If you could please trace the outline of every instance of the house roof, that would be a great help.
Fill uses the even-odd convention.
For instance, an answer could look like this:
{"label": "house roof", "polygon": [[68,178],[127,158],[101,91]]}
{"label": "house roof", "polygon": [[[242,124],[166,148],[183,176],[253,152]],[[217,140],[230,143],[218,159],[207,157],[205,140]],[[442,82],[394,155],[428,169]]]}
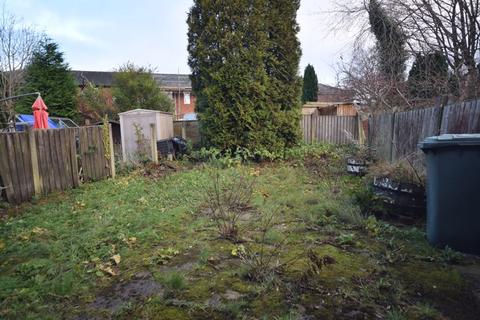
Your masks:
{"label": "house roof", "polygon": [[328,85],[319,83],[318,86],[318,93],[321,94],[339,94],[344,92],[348,90],[346,90],[341,88],[335,87]]}
{"label": "house roof", "polygon": [[[88,81],[92,83],[97,86],[102,86],[109,87],[113,86],[115,71],[92,71],[72,70],[75,81],[78,86],[83,85]],[[191,82],[189,74],[172,74],[152,73],[153,77],[160,87],[166,89],[175,90],[173,89],[191,90]]]}
{"label": "house roof", "polygon": [[318,84],[318,101],[327,103],[332,104],[336,104],[353,101],[355,93],[353,90],[345,89],[323,84]]}

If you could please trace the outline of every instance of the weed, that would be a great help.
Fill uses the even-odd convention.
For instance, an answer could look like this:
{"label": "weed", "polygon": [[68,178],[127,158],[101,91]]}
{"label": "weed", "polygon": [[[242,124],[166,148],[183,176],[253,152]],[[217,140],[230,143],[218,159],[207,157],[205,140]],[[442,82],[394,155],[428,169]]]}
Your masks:
{"label": "weed", "polygon": [[303,319],[302,315],[297,311],[296,310],[292,310],[287,314],[281,316],[275,317],[273,318],[276,320],[296,320]]}
{"label": "weed", "polygon": [[354,203],[359,206],[361,212],[364,216],[375,215],[383,213],[385,209],[384,207],[384,203],[379,197],[375,195],[370,185],[366,185],[356,189],[353,194]]}
{"label": "weed", "polygon": [[388,312],[385,317],[385,320],[407,320],[407,317],[403,315],[404,314],[397,310],[392,310]]}
{"label": "weed", "polygon": [[307,277],[318,275],[320,274],[323,267],[336,263],[336,260],[332,257],[327,255],[322,257],[319,257],[312,249],[308,249],[307,256],[309,260],[309,267],[306,274]]}
{"label": "weed", "polygon": [[355,236],[353,233],[349,233],[347,234],[342,234],[339,236],[337,238],[338,243],[343,246],[346,245],[354,245],[355,243]]}
{"label": "weed", "polygon": [[221,311],[227,314],[228,314],[229,318],[236,319],[241,314],[242,310],[246,307],[247,303],[244,299],[240,299],[236,301],[232,301],[225,304],[221,306]]}
{"label": "weed", "polygon": [[136,139],[135,142],[137,146],[137,148],[135,154],[135,161],[137,161],[143,164],[147,163],[151,160],[149,156],[149,147],[148,143],[149,143],[148,139],[146,139],[144,134],[143,129],[138,123],[133,123],[133,124],[135,131],[135,135]]}
{"label": "weed", "polygon": [[181,274],[176,272],[172,272],[165,277],[164,282],[164,283],[170,290],[177,291],[184,289],[186,287],[185,280],[184,276]]}
{"label": "weed", "polygon": [[455,264],[457,264],[461,262],[463,258],[463,255],[460,253],[454,250],[448,246],[446,246],[443,251],[442,254],[442,260],[448,263]]}
{"label": "weed", "polygon": [[441,318],[441,315],[439,311],[429,304],[426,304],[420,303],[415,305],[410,308],[409,313],[413,318],[418,319],[432,320]]}

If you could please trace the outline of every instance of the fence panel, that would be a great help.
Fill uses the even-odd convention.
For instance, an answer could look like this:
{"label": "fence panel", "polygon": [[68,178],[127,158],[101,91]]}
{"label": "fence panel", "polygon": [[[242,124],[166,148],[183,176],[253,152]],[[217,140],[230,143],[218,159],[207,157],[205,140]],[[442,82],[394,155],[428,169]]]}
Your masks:
{"label": "fence panel", "polygon": [[376,150],[377,157],[385,161],[391,161],[392,153],[393,127],[394,114],[389,113],[381,114],[372,115],[369,120],[368,138],[368,142],[370,146]]}
{"label": "fence panel", "polygon": [[480,100],[478,101],[470,101],[457,104],[449,105],[444,107],[441,130],[440,131],[441,134],[451,133],[451,134],[474,133],[480,133]]}
{"label": "fence panel", "polygon": [[[86,127],[71,129],[54,129],[0,134],[0,188],[4,188],[7,201],[16,204],[30,200],[34,194],[46,194],[56,191],[60,191],[79,186],[80,182],[79,171],[83,172],[83,180],[97,180],[110,176],[114,168],[109,167],[113,165],[106,156],[103,137],[103,127]],[[80,170],[77,158],[77,150],[80,154],[82,170]]]}
{"label": "fence panel", "polygon": [[301,124],[303,137],[303,141],[306,143],[320,142],[338,144],[343,144],[350,143],[352,138],[357,141],[359,137],[358,118],[355,116],[342,116],[320,115],[314,113],[310,115],[303,115],[302,117]]}
{"label": "fence panel", "polygon": [[395,161],[414,152],[418,151],[417,145],[427,137],[444,134],[480,133],[480,101],[469,101],[441,107],[436,107],[424,109],[419,109],[397,113],[388,113],[371,116],[369,120],[368,140],[369,144],[377,150],[377,155],[381,160],[390,161]]}
{"label": "fence panel", "polygon": [[5,133],[0,135],[0,175],[4,185],[8,202],[19,203],[23,201],[27,201],[32,197],[34,193],[33,178],[30,159],[31,155],[29,151],[29,140],[26,132],[19,133]]}
{"label": "fence panel", "polygon": [[404,112],[395,113],[394,118],[394,126],[392,144],[392,161],[396,161],[408,155],[418,151],[417,145],[427,137],[437,135],[439,131],[442,111],[441,108],[436,107],[434,108],[420,109]]}
{"label": "fence panel", "polygon": [[82,177],[85,181],[90,180],[98,180],[110,176],[110,163],[106,156],[105,147],[103,137],[103,128],[100,126],[94,126],[90,127],[82,127],[77,129],[79,140],[79,149]]}
{"label": "fence panel", "polygon": [[201,138],[199,126],[199,122],[196,120],[189,121],[185,121],[181,120],[183,121],[174,121],[174,135],[176,136],[180,136],[191,141],[194,145],[201,142]]}

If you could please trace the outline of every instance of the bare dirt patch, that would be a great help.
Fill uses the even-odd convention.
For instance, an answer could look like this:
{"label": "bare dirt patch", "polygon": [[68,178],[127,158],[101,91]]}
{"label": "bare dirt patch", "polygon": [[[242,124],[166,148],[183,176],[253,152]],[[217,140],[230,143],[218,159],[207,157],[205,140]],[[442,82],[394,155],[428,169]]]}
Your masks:
{"label": "bare dirt patch", "polygon": [[89,306],[91,309],[100,310],[107,310],[111,312],[117,311],[124,305],[131,302],[137,302],[144,299],[156,296],[163,296],[164,292],[162,285],[155,281],[150,273],[146,272],[141,272],[135,275],[134,279],[124,283],[117,283],[103,291]]}

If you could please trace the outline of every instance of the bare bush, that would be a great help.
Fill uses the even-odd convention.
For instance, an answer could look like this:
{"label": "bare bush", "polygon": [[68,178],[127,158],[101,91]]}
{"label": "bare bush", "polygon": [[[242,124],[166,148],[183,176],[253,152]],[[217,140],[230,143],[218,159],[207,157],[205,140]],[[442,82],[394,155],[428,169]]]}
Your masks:
{"label": "bare bush", "polygon": [[276,274],[280,272],[283,267],[291,261],[281,262],[280,259],[280,251],[287,240],[287,236],[275,243],[268,243],[267,238],[269,233],[276,224],[275,219],[278,212],[277,210],[273,210],[272,212],[262,215],[259,229],[260,233],[258,243],[251,244],[246,247],[242,245],[238,247],[238,255],[242,262],[247,268],[247,275],[251,280],[263,282],[268,282],[274,280]]}
{"label": "bare bush", "polygon": [[251,211],[251,202],[253,194],[255,180],[246,173],[238,169],[228,171],[222,176],[218,168],[213,168],[210,174],[210,184],[206,189],[206,201],[209,215],[216,224],[221,237],[227,239],[234,241],[238,241],[239,231],[239,223],[240,219]]}

